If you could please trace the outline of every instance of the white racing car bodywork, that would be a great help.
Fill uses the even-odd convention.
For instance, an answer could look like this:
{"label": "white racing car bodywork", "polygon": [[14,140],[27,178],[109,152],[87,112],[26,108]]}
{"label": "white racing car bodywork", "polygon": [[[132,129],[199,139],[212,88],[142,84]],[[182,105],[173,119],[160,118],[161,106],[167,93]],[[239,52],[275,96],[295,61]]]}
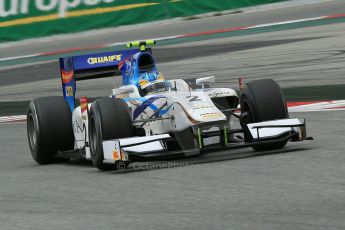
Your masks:
{"label": "white racing car bodywork", "polygon": [[[217,106],[212,102],[212,98],[239,98],[235,90],[228,88],[208,88],[200,90],[192,90],[184,80],[178,79],[169,81],[169,85],[176,85],[174,89],[170,88],[166,91],[141,97],[136,86],[124,86],[113,90],[111,97],[120,98],[126,101],[130,109],[134,122],[145,129],[146,136],[109,140],[103,141],[104,163],[114,163],[118,160],[128,160],[127,152],[134,152],[141,153],[163,151],[165,147],[161,140],[172,138],[169,133],[183,130],[195,125],[211,123],[219,123],[231,130],[231,122]],[[254,140],[276,137],[291,130],[298,131],[296,127],[303,126],[305,122],[296,118],[294,119],[285,119],[265,122],[253,123],[247,125]],[[91,159],[88,143],[88,115],[87,111],[81,112],[80,106],[74,110],[72,118],[75,141],[75,148],[79,149],[86,149],[86,159]],[[204,140],[204,145],[211,145],[219,142],[220,137],[212,137]],[[258,128],[262,126],[276,126],[278,127]],[[218,127],[213,127],[213,131],[221,129]],[[91,108],[92,103],[88,103],[88,109]],[[130,145],[132,147],[124,147]],[[159,117],[159,119],[153,118]]]}
{"label": "white racing car bodywork", "polygon": [[[210,88],[209,85],[215,83],[215,76],[193,79],[181,79],[165,80],[163,74],[158,71],[150,49],[144,46],[156,44],[153,40],[128,43],[128,47],[140,48],[60,58],[60,67],[63,97],[45,97],[34,99],[29,105],[27,117],[27,127],[30,150],[35,161],[41,164],[51,163],[60,157],[72,158],[70,154],[75,154],[80,157],[92,160],[94,166],[101,170],[116,169],[119,162],[127,164],[136,161],[143,161],[176,154],[191,156],[218,149],[252,147],[256,152],[283,148],[288,141],[301,141],[307,139],[304,120],[289,117],[284,96],[278,84],[272,78],[253,81],[244,84],[240,83],[240,96],[231,88]],[[90,103],[86,97],[81,97],[79,106],[75,96],[77,81],[106,77],[113,77],[122,74],[122,86],[113,89],[109,98],[100,98]],[[233,124],[236,118],[240,126],[236,128]],[[90,58],[99,61],[90,64]]]}
{"label": "white racing car bodywork", "polygon": [[[233,89],[225,88],[209,88],[202,90],[192,90],[184,80],[178,79],[168,81],[169,85],[177,86],[174,89],[168,88],[168,90],[157,94],[153,94],[141,97],[136,86],[123,86],[113,90],[111,97],[121,98],[126,101],[132,114],[133,120],[138,125],[142,125],[145,130],[147,137],[140,137],[144,140],[152,140],[152,137],[159,139],[163,137],[159,134],[167,134],[171,132],[183,130],[189,127],[203,123],[216,122],[228,123],[227,118],[212,102],[212,98],[221,97],[238,97],[237,93]],[[83,149],[86,147],[87,158],[90,158],[89,151],[87,144],[88,140],[88,114],[86,110],[82,113],[81,106],[77,106],[72,115],[75,143],[75,149]],[[155,141],[147,144],[130,148],[138,150],[152,151],[161,150],[163,147]],[[148,119],[152,119],[155,114],[161,119],[145,122]],[[142,140],[136,138],[132,138],[140,143]],[[88,103],[88,111],[91,107],[92,103]],[[107,144],[104,149],[110,149]],[[161,110],[157,114],[157,108]]]}

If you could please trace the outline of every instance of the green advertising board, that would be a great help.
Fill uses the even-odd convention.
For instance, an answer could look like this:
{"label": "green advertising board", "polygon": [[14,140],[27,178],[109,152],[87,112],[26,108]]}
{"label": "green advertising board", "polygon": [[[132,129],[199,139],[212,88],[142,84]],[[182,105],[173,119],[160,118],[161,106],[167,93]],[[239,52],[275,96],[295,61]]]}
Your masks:
{"label": "green advertising board", "polygon": [[83,31],[92,29],[112,27],[122,25],[136,24],[146,22],[176,17],[183,17],[207,12],[225,10],[275,2],[283,0],[145,0],[46,0],[0,0],[0,42],[12,41],[45,36],[50,35],[67,33]]}

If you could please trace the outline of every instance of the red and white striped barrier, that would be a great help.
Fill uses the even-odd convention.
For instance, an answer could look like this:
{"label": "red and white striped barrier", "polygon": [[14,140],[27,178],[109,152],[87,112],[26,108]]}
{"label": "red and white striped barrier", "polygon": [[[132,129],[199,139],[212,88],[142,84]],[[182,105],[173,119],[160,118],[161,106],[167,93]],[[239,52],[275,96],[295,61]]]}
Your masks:
{"label": "red and white striped barrier", "polygon": [[345,100],[330,100],[328,101],[322,101],[302,102],[290,102],[286,103],[288,104],[289,112],[305,112],[324,111],[325,111],[345,110]]}
{"label": "red and white striped barrier", "polygon": [[26,122],[26,115],[19,115],[15,116],[6,116],[0,117],[0,124],[7,123],[22,123]]}

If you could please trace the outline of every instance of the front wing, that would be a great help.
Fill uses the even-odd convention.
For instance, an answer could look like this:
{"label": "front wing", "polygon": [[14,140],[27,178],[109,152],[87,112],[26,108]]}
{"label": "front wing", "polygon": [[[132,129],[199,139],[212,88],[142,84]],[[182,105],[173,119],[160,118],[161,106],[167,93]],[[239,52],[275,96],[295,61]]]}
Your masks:
{"label": "front wing", "polygon": [[[313,138],[307,137],[305,120],[295,118],[291,119],[285,119],[269,121],[247,124],[247,132],[250,131],[251,139],[246,141],[233,143],[228,143],[228,135],[235,133],[242,133],[246,130],[241,129],[235,130],[229,130],[223,129],[220,125],[218,130],[205,132],[202,129],[206,127],[192,127],[194,140],[184,140],[187,141],[193,141],[196,143],[195,147],[197,150],[193,153],[201,153],[215,150],[250,147],[261,144],[275,144],[276,142],[287,141],[298,141],[309,140]],[[166,141],[171,141],[175,139],[174,134],[163,134],[161,135],[156,135],[140,137],[135,137],[112,140],[103,141],[104,163],[108,163],[112,164],[118,161],[127,161],[131,162],[138,161],[147,161],[167,159],[173,156],[190,156],[185,150],[168,151],[165,144]],[[206,140],[212,138],[216,138],[217,143],[206,145]]]}

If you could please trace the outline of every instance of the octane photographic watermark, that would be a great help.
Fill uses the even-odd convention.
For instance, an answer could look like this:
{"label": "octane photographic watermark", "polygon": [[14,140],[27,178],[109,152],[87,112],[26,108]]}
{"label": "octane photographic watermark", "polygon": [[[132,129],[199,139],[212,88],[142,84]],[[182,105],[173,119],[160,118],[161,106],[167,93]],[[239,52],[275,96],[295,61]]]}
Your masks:
{"label": "octane photographic watermark", "polygon": [[161,163],[135,163],[131,164],[131,168],[132,168],[135,170],[163,170],[173,168],[181,168],[193,166],[195,164],[184,162],[165,162]]}
{"label": "octane photographic watermark", "polygon": [[[142,163],[137,162],[131,163],[128,169],[141,171],[142,170],[163,170],[173,168],[181,168],[195,166],[196,164],[188,162],[175,162],[172,161],[168,162],[161,162],[157,163],[147,162],[140,162]],[[123,170],[127,168],[127,163],[123,162],[118,162],[117,169],[119,170]]]}

